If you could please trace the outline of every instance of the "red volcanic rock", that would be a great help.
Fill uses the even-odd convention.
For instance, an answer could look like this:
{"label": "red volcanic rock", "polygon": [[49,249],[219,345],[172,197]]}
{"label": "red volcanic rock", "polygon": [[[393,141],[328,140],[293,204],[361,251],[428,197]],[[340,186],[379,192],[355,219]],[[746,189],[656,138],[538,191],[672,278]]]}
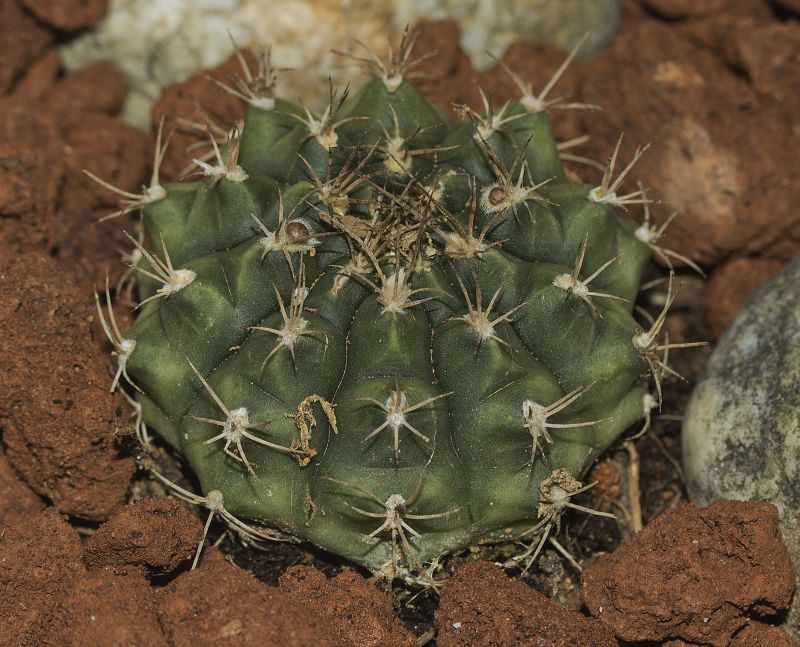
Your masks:
{"label": "red volcanic rock", "polygon": [[610,554],[604,555],[583,571],[583,598],[592,615],[611,627],[618,638],[625,641],[656,641],[675,639],[717,647],[727,647],[734,635],[748,623],[748,614],[763,616],[776,614],[789,606],[794,586],[793,568],[779,530],[777,509],[769,503],[718,501],[703,510],[690,503],[664,512],[649,524],[630,542]]}

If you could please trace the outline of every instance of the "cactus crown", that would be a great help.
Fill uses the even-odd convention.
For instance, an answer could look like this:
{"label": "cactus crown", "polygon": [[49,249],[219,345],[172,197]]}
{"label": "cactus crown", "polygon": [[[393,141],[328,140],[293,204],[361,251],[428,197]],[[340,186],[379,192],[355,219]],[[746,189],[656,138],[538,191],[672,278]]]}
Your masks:
{"label": "cactus crown", "polygon": [[579,478],[594,458],[645,412],[647,367],[657,370],[656,346],[635,343],[642,331],[631,315],[650,248],[636,236],[636,225],[614,212],[643,194],[617,195],[611,167],[598,187],[567,180],[543,102],[513,101],[480,113],[468,110],[456,125],[422,96],[406,76],[412,61],[408,41],[385,63],[369,58],[378,75],[356,93],[330,91],[328,106],[319,117],[274,95],[275,76],[264,56],[259,73],[246,72],[232,90],[251,103],[243,122],[228,133],[224,146],[213,142],[213,158],[197,161],[198,181],[163,185],[157,195],[128,196],[142,213],[152,252],[136,241],[141,305],[139,316],[124,336],[113,329],[121,376],[136,385],[141,418],[187,460],[205,493],[218,493],[229,516],[313,543],[383,573],[414,579],[441,555],[482,540],[512,539],[527,534],[541,512],[540,489],[553,474]]}

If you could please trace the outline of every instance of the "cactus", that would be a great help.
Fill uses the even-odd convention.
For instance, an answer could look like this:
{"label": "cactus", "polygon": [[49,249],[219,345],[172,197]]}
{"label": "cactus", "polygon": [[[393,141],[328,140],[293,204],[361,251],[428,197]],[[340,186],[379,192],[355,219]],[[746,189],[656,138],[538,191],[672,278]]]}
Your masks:
{"label": "cactus", "polygon": [[198,181],[161,185],[156,170],[163,152],[160,132],[153,180],[141,195],[127,194],[122,214],[141,208],[151,250],[135,240],[141,304],[134,325],[122,336],[111,315],[103,317],[116,354],[115,380],[132,384],[140,419],[178,452],[195,474],[205,496],[182,494],[261,536],[302,539],[383,574],[414,580],[442,555],[476,543],[530,537],[538,516],[551,529],[593,459],[654,406],[646,375],[662,373],[661,317],[646,331],[632,318],[633,306],[651,250],[625,215],[628,205],[646,201],[643,189],[623,196],[617,191],[634,162],[615,177],[616,148],[597,187],[569,180],[546,111],[561,104],[531,90],[516,77],[520,98],[480,113],[463,107],[463,120],[454,124],[409,82],[411,41],[407,38],[387,63],[368,57],[377,74],[357,93],[330,91],[330,105],[321,117],[274,96],[275,78],[267,57],[227,89],[250,103],[245,118],[197,164]]}

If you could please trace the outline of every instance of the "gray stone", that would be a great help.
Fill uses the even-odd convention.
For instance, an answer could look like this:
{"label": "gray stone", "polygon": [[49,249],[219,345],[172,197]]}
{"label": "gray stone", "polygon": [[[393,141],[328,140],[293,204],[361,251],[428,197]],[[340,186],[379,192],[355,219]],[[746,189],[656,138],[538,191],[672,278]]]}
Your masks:
{"label": "gray stone", "polygon": [[[780,512],[783,535],[795,566],[796,576],[800,575],[800,260],[799,256],[750,298],[716,348],[703,379],[696,387],[686,412],[683,429],[683,458],[690,500],[705,506],[717,498],[766,500],[774,503]],[[784,626],[796,639],[800,638],[800,583],[798,578],[794,603]]]}

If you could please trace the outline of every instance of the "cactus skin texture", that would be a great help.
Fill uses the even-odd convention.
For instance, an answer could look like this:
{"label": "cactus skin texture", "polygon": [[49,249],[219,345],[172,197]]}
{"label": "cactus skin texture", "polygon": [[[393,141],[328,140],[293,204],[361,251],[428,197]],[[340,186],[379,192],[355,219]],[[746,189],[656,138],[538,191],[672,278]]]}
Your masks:
{"label": "cactus skin texture", "polygon": [[[124,337],[136,346],[124,359],[147,424],[177,450],[196,475],[204,493],[218,489],[230,514],[316,545],[379,572],[408,578],[438,557],[478,542],[514,539],[536,523],[540,484],[560,467],[579,478],[598,455],[643,415],[647,362],[632,340],[643,331],[631,314],[650,248],[635,237],[635,223],[620,216],[615,205],[591,197],[596,187],[567,180],[546,113],[514,100],[494,115],[468,114],[456,125],[424,98],[407,78],[383,74],[347,98],[332,96],[330,110],[318,120],[286,101],[252,102],[243,123],[198,182],[165,185],[166,197],[141,205],[155,264],[162,263],[171,284],[143,259],[139,316]],[[567,396],[567,403],[555,412],[545,410]]]}

